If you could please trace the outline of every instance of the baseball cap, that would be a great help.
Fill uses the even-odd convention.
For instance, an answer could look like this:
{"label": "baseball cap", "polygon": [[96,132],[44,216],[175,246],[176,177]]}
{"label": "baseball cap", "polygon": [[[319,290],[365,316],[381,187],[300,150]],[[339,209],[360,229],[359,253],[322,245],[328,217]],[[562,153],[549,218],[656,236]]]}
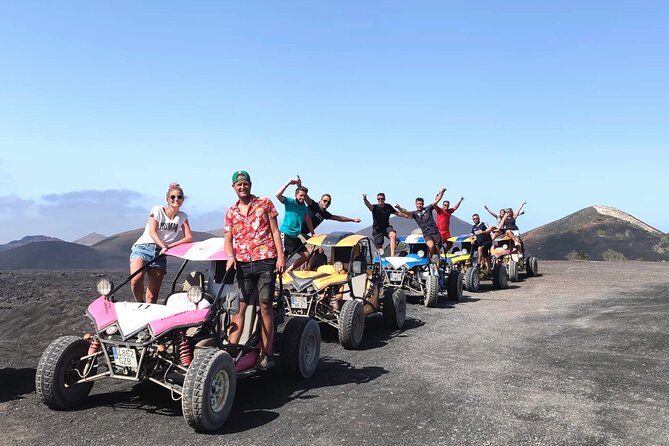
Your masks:
{"label": "baseball cap", "polygon": [[247,171],[242,170],[238,170],[233,173],[232,178],[232,184],[233,184],[240,180],[245,180],[251,182],[251,180],[250,176]]}

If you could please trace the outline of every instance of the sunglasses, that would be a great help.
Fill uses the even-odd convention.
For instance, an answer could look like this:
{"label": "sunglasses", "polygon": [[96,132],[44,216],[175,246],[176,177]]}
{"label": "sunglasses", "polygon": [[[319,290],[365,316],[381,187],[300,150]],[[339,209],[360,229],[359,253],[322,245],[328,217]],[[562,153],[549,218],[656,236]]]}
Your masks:
{"label": "sunglasses", "polygon": [[328,204],[332,201],[328,200],[323,200],[321,201],[325,204]]}
{"label": "sunglasses", "polygon": [[183,195],[170,195],[170,199],[174,200],[177,199],[181,200],[183,199]]}
{"label": "sunglasses", "polygon": [[385,201],[385,198],[381,197],[377,197],[377,201]]}

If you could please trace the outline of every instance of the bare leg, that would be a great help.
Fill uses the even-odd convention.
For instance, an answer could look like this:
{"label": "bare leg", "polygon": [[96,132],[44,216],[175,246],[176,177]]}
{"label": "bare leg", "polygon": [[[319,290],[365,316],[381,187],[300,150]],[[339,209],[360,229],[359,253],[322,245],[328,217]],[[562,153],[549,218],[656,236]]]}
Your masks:
{"label": "bare leg", "polygon": [[[131,280],[131,289],[134,297],[137,302],[144,302],[144,271],[135,276]],[[130,270],[131,274],[140,269],[144,265],[144,261],[140,258],[133,258],[130,263]]]}
{"label": "bare leg", "polygon": [[260,306],[262,327],[261,331],[262,343],[262,351],[268,355],[272,355],[272,345],[274,329],[274,312],[271,302],[261,302]]}
{"label": "bare leg", "polygon": [[299,257],[296,261],[291,264],[286,270],[286,272],[287,272],[300,269],[299,267],[303,265],[307,259],[308,257],[307,252],[302,252],[298,253]]}
{"label": "bare leg", "polygon": [[240,302],[240,307],[238,313],[232,316],[229,332],[229,342],[232,344],[236,344],[239,342],[244,326],[244,322],[247,305],[248,304],[244,302]]}
{"label": "bare leg", "polygon": [[396,232],[392,231],[388,234],[388,237],[390,241],[390,255],[393,256],[395,255],[396,237]]}
{"label": "bare leg", "polygon": [[154,268],[149,268],[147,273],[148,277],[148,284],[146,298],[146,303],[157,303],[160,288],[166,271]]}

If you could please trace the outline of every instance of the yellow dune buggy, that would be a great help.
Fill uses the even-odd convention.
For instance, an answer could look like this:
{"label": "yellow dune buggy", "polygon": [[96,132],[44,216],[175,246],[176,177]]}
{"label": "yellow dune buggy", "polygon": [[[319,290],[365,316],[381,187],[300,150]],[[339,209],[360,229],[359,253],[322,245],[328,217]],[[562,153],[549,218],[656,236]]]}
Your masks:
{"label": "yellow dune buggy", "polygon": [[307,316],[337,328],[340,344],[347,349],[355,349],[360,346],[363,335],[366,316],[382,315],[386,326],[393,329],[402,329],[406,315],[406,297],[403,290],[384,289],[379,263],[373,261],[372,254],[373,244],[368,237],[346,232],[334,232],[329,234],[317,235],[307,240],[307,246],[310,252],[307,262],[308,270],[287,272],[280,277],[282,282],[277,289],[284,299],[287,316]]}
{"label": "yellow dune buggy", "polygon": [[534,256],[526,256],[523,249],[518,250],[513,241],[507,234],[496,238],[493,242],[493,246],[491,249],[491,253],[494,263],[503,265],[507,270],[510,281],[515,282],[520,280],[519,273],[523,271],[526,273],[526,277],[534,277],[538,275],[538,259]]}
{"label": "yellow dune buggy", "polygon": [[494,261],[494,256],[491,260],[492,273],[489,275],[485,262],[479,261],[477,252],[472,252],[473,241],[469,234],[449,238],[448,241],[453,242],[453,247],[450,252],[441,255],[452,268],[460,271],[464,278],[464,287],[469,291],[474,292],[479,291],[481,280],[492,279],[494,289],[504,289],[508,287],[508,272],[504,265]]}

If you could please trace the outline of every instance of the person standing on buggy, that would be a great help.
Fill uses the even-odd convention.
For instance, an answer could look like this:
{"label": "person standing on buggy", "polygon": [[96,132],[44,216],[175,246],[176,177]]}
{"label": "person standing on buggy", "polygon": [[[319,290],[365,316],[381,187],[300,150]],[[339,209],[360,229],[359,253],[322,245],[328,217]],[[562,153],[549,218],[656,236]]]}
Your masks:
{"label": "person standing on buggy", "polygon": [[[361,219],[332,214],[328,211],[332,201],[331,195],[327,193],[323,194],[318,202],[315,201],[307,194],[305,201],[307,205],[307,215],[311,220],[313,231],[325,220],[333,220],[341,222],[349,222],[360,223]],[[311,232],[307,224],[307,220],[305,219],[302,224],[301,233],[301,238],[308,239]],[[318,248],[321,255],[323,252],[322,248]]]}
{"label": "person standing on buggy", "polygon": [[506,235],[514,241],[515,248],[517,252],[522,253],[524,252],[523,244],[520,238],[519,228],[517,227],[516,220],[518,216],[520,216],[523,208],[527,202],[525,200],[514,213],[513,208],[506,208],[504,217],[500,223],[501,225],[501,232]]}
{"label": "person standing on buggy", "polygon": [[499,214],[496,214],[489,209],[486,204],[484,206],[485,210],[494,218],[496,219],[496,223],[492,227],[491,237],[493,240],[503,233],[502,228],[501,222],[504,217],[505,213],[505,209],[503,208],[499,210]]}
{"label": "person standing on buggy", "polygon": [[451,215],[457,210],[464,199],[462,195],[460,199],[453,208],[450,208],[450,202],[446,199],[443,203],[443,208],[441,208],[437,205],[435,205],[434,209],[437,215],[436,221],[444,248],[447,253],[453,245],[453,243],[447,240],[451,237],[450,228],[450,223]]}
{"label": "person standing on buggy", "polygon": [[[250,304],[260,304],[262,326],[261,331],[262,345],[256,366],[261,369],[267,369],[271,364],[272,347],[274,328],[273,297],[274,297],[276,274],[284,272],[285,262],[280,234],[277,221],[278,212],[269,198],[261,198],[251,194],[252,183],[248,172],[240,170],[232,174],[232,187],[239,200],[227,210],[224,225],[225,252],[230,258],[227,263],[226,270],[236,268],[237,281],[242,295],[239,312],[232,317],[230,333],[230,344],[238,344],[243,331],[246,308]],[[233,251],[233,241],[236,247]]]}
{"label": "person standing on buggy", "polygon": [[428,247],[430,256],[437,256],[439,259],[439,248],[441,241],[441,237],[436,223],[433,217],[432,212],[442,198],[446,188],[441,188],[437,194],[434,201],[426,207],[424,205],[424,199],[421,197],[416,198],[415,203],[416,207],[416,211],[408,211],[397,204],[395,207],[399,216],[407,218],[413,218],[416,222],[421,230],[426,243]]}
{"label": "person standing on buggy", "polygon": [[478,264],[480,265],[482,260],[486,267],[486,271],[490,274],[491,270],[490,255],[490,249],[492,246],[492,239],[490,234],[493,228],[494,227],[488,227],[484,222],[480,221],[480,216],[476,212],[472,216],[473,225],[471,231],[470,237],[473,241],[472,245],[472,249],[477,249],[478,255]]}
{"label": "person standing on buggy", "polygon": [[[284,205],[285,211],[283,222],[280,228],[281,235],[284,248],[284,255],[287,262],[295,253],[300,257],[287,268],[287,272],[299,268],[307,259],[306,238],[300,237],[303,224],[305,224],[310,235],[314,235],[314,228],[311,219],[307,213],[307,206],[305,202],[308,195],[308,189],[302,185],[299,175],[295,178],[291,179],[276,192],[277,199]],[[290,198],[283,195],[287,187],[294,184],[297,185],[295,193],[295,198]]]}
{"label": "person standing on buggy", "polygon": [[390,205],[386,203],[385,193],[381,192],[377,194],[377,204],[372,205],[367,198],[367,194],[362,194],[363,201],[367,207],[372,213],[373,220],[372,229],[372,235],[373,241],[377,249],[382,249],[384,242],[384,238],[388,238],[390,242],[390,256],[394,256],[396,244],[396,232],[390,224],[389,220],[391,214],[397,214],[396,210]]}
{"label": "person standing on buggy", "polygon": [[[160,254],[164,254],[167,249],[185,243],[192,242],[192,235],[187,214],[179,210],[185,198],[183,190],[178,183],[170,183],[166,195],[167,206],[156,205],[151,209],[146,226],[142,234],[131,248],[130,261],[130,270],[132,274],[144,267],[146,263],[151,262],[148,268],[131,278],[131,289],[136,302],[156,303],[167,267],[167,260],[165,256],[156,259]],[[148,275],[148,283],[145,296],[144,289],[144,273]],[[183,238],[176,240],[180,231],[183,231]]]}

